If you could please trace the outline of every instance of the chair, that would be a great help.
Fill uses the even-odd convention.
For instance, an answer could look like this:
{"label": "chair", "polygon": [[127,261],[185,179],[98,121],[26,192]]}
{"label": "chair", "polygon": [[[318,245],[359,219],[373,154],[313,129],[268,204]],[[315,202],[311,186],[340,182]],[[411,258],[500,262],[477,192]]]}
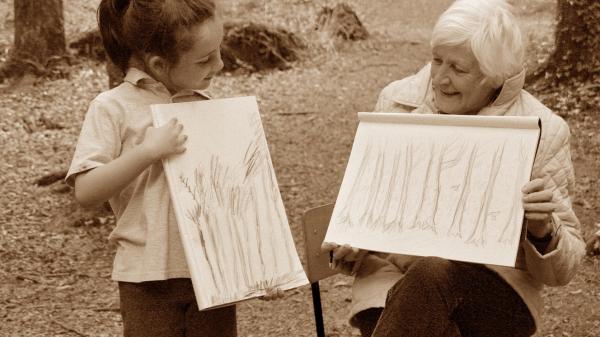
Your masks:
{"label": "chair", "polygon": [[302,218],[303,229],[304,233],[306,258],[306,273],[311,285],[317,337],[325,337],[324,327],[320,295],[319,281],[333,275],[338,273],[329,268],[329,254],[321,251],[321,245],[325,236],[332,213],[334,204],[329,204],[311,209],[305,212]]}
{"label": "chair", "polygon": [[[333,210],[334,204],[328,204],[310,209],[303,214],[302,221],[304,235],[306,259],[307,261],[305,270],[311,285],[317,337],[325,337],[324,325],[320,295],[319,281],[338,273],[329,267],[329,254],[325,253],[321,251],[321,245],[324,239]],[[443,336],[452,337],[460,337],[461,335],[456,325],[450,325]]]}

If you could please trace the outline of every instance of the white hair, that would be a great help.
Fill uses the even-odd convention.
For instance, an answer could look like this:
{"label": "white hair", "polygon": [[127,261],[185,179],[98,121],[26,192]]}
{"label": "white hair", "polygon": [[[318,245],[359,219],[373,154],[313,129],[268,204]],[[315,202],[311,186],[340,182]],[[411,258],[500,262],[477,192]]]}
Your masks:
{"label": "white hair", "polygon": [[524,48],[521,33],[515,18],[511,12],[511,6],[504,0],[457,0],[440,16],[433,29],[431,41],[431,46],[455,46],[466,44],[471,50],[478,62],[481,72],[497,87],[501,86],[505,80],[523,71],[524,57]]}

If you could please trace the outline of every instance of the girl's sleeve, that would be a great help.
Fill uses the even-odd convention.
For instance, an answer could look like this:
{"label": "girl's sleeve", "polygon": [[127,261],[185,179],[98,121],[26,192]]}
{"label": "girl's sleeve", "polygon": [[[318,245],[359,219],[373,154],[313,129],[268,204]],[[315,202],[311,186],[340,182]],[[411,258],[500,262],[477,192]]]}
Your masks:
{"label": "girl's sleeve", "polygon": [[567,284],[573,277],[585,253],[585,244],[580,232],[580,223],[572,208],[569,192],[573,190],[574,180],[573,166],[571,161],[569,140],[570,134],[567,124],[561,119],[556,117],[560,122],[550,137],[548,147],[550,153],[542,169],[547,186],[553,190],[553,201],[559,205],[558,210],[553,213],[554,236],[543,254],[539,252],[531,242],[526,239],[523,243],[528,270],[535,279],[549,286],[558,286]]}
{"label": "girl's sleeve", "polygon": [[120,121],[119,109],[115,106],[96,98],[91,103],[85,116],[81,131],[77,142],[75,152],[69,169],[65,179],[70,186],[74,186],[74,179],[77,174],[90,170],[107,163],[116,158],[119,154],[121,150]]}

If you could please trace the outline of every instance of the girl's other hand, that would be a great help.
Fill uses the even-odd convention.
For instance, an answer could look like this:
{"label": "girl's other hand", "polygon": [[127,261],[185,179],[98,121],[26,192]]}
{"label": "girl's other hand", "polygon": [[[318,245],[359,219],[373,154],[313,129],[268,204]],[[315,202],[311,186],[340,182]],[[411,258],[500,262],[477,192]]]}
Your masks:
{"label": "girl's other hand", "polygon": [[140,145],[145,149],[151,159],[156,160],[162,159],[170,155],[183,153],[186,149],[184,145],[187,139],[187,136],[182,134],[183,125],[178,123],[177,119],[173,118],[167,123],[159,128],[149,127],[146,130],[143,140]]}
{"label": "girl's other hand", "polygon": [[281,288],[277,287],[275,288],[267,288],[266,290],[266,294],[258,298],[262,299],[260,300],[269,301],[276,300],[280,299],[284,297],[284,292]]}
{"label": "girl's other hand", "polygon": [[552,218],[552,214],[557,208],[557,204],[552,202],[553,194],[551,190],[545,188],[545,183],[543,179],[537,178],[525,184],[522,189],[523,196],[522,200],[525,213],[525,217],[527,221],[527,229],[532,236],[542,238],[553,231]]}

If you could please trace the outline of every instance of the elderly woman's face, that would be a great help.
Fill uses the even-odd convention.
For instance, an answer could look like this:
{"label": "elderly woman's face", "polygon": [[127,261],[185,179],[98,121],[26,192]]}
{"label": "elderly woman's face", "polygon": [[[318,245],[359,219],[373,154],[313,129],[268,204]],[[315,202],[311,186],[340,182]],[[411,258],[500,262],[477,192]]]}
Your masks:
{"label": "elderly woman's face", "polygon": [[489,104],[496,89],[491,86],[488,81],[484,81],[484,76],[481,72],[478,63],[469,47],[463,45],[458,46],[437,46],[432,49],[432,60],[431,75],[435,99],[435,105],[439,111],[448,114],[455,114],[459,115],[472,114],[477,114],[481,108]]}

